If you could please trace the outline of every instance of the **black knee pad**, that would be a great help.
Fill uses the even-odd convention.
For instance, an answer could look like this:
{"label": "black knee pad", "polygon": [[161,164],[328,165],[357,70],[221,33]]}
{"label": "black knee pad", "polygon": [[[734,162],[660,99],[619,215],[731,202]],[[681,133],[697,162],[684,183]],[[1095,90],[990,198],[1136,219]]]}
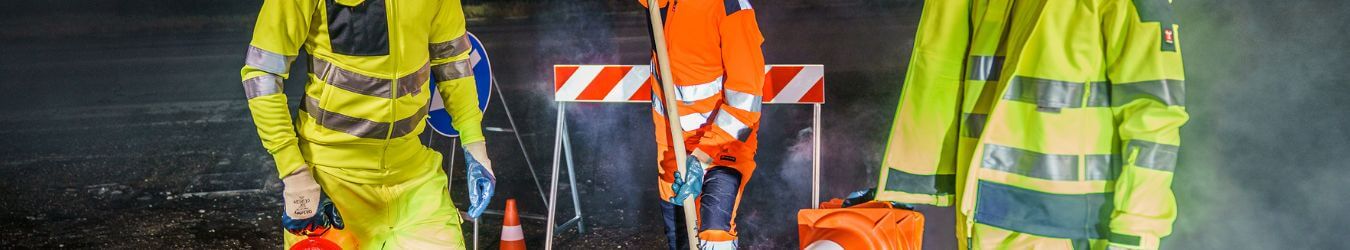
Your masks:
{"label": "black knee pad", "polygon": [[735,207],[742,179],[742,175],[735,169],[728,167],[718,166],[712,168],[705,174],[703,190],[701,197],[701,230],[718,230],[731,231],[731,220]]}

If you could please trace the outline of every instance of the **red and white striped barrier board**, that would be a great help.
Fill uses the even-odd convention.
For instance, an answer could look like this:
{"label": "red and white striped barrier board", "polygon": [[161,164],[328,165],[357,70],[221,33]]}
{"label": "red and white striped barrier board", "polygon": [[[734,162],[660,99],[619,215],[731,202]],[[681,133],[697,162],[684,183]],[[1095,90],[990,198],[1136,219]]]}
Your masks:
{"label": "red and white striped barrier board", "polygon": [[[610,102],[643,103],[651,101],[652,72],[649,65],[555,65],[555,101],[564,102]],[[766,65],[763,103],[770,104],[824,104],[823,84],[823,65]]]}

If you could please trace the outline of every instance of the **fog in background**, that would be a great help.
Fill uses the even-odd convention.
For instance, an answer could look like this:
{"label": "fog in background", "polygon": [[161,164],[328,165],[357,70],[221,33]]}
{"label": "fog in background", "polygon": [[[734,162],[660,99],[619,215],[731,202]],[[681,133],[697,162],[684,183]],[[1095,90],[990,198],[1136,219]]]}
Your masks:
{"label": "fog in background", "polygon": [[1192,119],[1183,130],[1183,147],[1174,185],[1181,214],[1172,237],[1167,238],[1165,246],[1174,249],[1341,249],[1349,247],[1339,234],[1350,227],[1350,160],[1350,45],[1350,1],[1174,1],[1175,10],[1181,19],[1181,34],[1187,73],[1187,107]]}
{"label": "fog in background", "polygon": [[[55,0],[11,3],[0,12],[0,74],[0,126],[0,176],[11,177],[0,182],[0,248],[130,248],[152,246],[255,248],[279,245],[280,193],[271,160],[256,140],[237,75],[260,1],[214,0]],[[1350,228],[1350,163],[1350,36],[1350,1],[1175,0],[1187,77],[1187,107],[1192,119],[1183,129],[1183,145],[1174,183],[1180,214],[1173,235],[1164,239],[1164,249],[1350,249],[1341,236]],[[823,197],[839,197],[853,190],[875,186],[882,150],[906,69],[922,0],[753,0],[763,34],[766,61],[771,64],[825,64]],[[483,40],[532,161],[545,186],[552,155],[557,104],[552,101],[552,64],[646,64],[649,54],[645,16],[634,1],[465,1],[469,30]],[[589,232],[565,231],[559,241],[564,247],[606,249],[662,246],[649,104],[567,104],[578,186],[562,185],[560,218],[571,218],[570,189],[579,191]],[[795,212],[809,206],[810,106],[765,105],[758,169],[748,186],[738,222],[746,245],[759,250],[796,247]],[[512,134],[488,132],[500,183],[494,206],[513,196],[527,216],[546,212]],[[928,217],[926,249],[953,249],[952,211],[945,208],[919,207]],[[466,209],[461,161],[454,163],[452,196]],[[509,124],[496,98],[486,116],[485,126],[504,128]],[[542,221],[525,220],[530,247],[543,246]],[[486,216],[483,248],[494,248],[499,216]],[[292,77],[285,90],[294,104],[305,80]],[[449,139],[423,134],[438,151],[451,153]],[[304,73],[303,61],[291,70]]]}

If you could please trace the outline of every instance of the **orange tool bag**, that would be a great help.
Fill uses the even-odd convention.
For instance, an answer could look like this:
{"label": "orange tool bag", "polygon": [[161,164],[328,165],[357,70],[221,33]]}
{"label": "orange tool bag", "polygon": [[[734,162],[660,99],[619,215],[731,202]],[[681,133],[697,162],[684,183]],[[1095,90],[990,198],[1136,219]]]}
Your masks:
{"label": "orange tool bag", "polygon": [[894,207],[890,202],[873,201],[842,209],[843,201],[839,199],[832,199],[831,201],[822,203],[819,209],[802,209],[798,214],[799,248],[813,250],[845,249],[852,250],[872,249],[881,250],[919,250],[922,246],[924,223],[924,216],[916,211]]}

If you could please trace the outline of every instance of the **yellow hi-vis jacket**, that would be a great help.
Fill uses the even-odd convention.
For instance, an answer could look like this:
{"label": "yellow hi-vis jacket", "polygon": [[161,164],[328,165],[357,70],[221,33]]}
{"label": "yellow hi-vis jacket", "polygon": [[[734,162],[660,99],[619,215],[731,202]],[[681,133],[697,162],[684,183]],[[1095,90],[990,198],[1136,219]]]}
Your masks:
{"label": "yellow hi-vis jacket", "polygon": [[[260,12],[241,75],[250,110],[263,145],[273,156],[280,175],[287,175],[307,163],[327,167],[350,181],[374,183],[406,179],[432,168],[441,158],[422,144],[416,136],[422,132],[430,98],[426,85],[433,75],[464,144],[483,141],[475,85],[469,61],[470,44],[465,34],[465,20],[458,0],[401,1],[391,0],[265,0]],[[286,96],[282,92],[282,79],[288,77],[290,65],[303,46],[312,59],[298,120],[293,127]]]}
{"label": "yellow hi-vis jacket", "polygon": [[[1189,119],[1184,107],[1184,79],[1177,21],[1168,0],[932,0],[925,3],[911,60],[880,173],[877,199],[907,203],[958,206],[958,237],[964,245],[973,228],[988,227],[1045,238],[1097,241],[1092,248],[1104,248],[1107,244],[1133,248],[1157,249],[1161,238],[1170,234],[1177,210],[1171,186],[1180,143],[1179,128]],[[1019,248],[1014,245],[978,246],[978,248]]]}

